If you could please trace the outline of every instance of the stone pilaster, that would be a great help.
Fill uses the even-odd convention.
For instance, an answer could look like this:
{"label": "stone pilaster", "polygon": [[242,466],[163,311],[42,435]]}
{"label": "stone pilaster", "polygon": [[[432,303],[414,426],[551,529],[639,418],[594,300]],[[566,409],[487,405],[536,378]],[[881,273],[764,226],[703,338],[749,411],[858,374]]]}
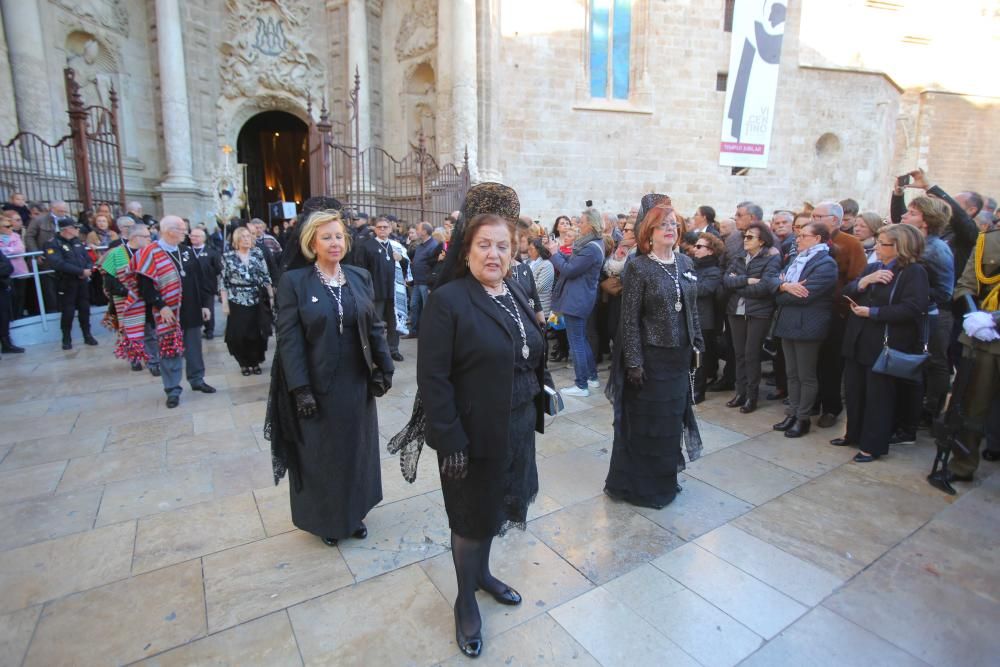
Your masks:
{"label": "stone pilaster", "polygon": [[457,165],[461,164],[467,149],[472,180],[478,180],[477,168],[478,158],[478,97],[477,74],[477,25],[476,0],[451,0],[452,32],[439,38],[439,49],[442,41],[451,41],[451,105],[453,124],[452,140],[448,154],[443,156],[444,162],[451,162]]}
{"label": "stone pilaster", "polygon": [[2,11],[13,84],[13,93],[19,130],[34,133],[49,141],[56,139],[56,127],[53,121],[53,107],[49,88],[46,84],[49,80],[46,64],[44,41],[38,2],[22,0],[1,0],[0,7]]}
{"label": "stone pilaster", "polygon": [[192,175],[191,134],[187,88],[186,68],[183,45],[182,26],[178,0],[156,0],[156,23],[162,121],[167,172],[160,188],[165,191],[172,190],[194,191],[194,183]]}
{"label": "stone pilaster", "polygon": [[360,150],[364,150],[371,146],[371,94],[377,83],[371,80],[369,64],[369,37],[366,0],[348,0],[348,61],[349,84],[353,86],[355,71],[359,74],[361,83],[358,102],[358,132],[360,136],[354,138]]}

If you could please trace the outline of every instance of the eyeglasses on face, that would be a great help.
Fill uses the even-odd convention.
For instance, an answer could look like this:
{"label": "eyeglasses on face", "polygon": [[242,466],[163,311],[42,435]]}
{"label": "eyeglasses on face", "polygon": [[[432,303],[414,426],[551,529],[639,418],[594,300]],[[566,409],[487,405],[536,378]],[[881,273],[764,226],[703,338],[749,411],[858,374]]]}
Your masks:
{"label": "eyeglasses on face", "polygon": [[704,244],[695,244],[694,247],[696,249],[711,249],[711,246]]}
{"label": "eyeglasses on face", "polygon": [[756,239],[761,238],[757,235],[747,233],[749,234],[743,234],[743,239],[745,240]]}
{"label": "eyeglasses on face", "polygon": [[800,224],[798,225],[794,225],[794,229],[797,230],[802,230],[807,225],[805,224]]}

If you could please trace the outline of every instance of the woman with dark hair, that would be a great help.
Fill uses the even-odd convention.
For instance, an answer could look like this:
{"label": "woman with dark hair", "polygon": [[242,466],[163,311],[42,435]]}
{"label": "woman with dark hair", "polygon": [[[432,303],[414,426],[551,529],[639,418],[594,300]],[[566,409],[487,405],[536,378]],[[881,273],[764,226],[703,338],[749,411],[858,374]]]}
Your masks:
{"label": "woman with dark hair", "polygon": [[[501,604],[520,605],[522,596],[491,573],[489,559],[493,538],[513,527],[525,529],[528,509],[538,490],[534,432],[542,432],[544,412],[543,384],[550,384],[544,366],[544,335],[527,297],[516,281],[508,278],[515,241],[513,223],[508,216],[489,213],[474,216],[463,228],[454,279],[432,291],[424,312],[418,348],[417,380],[426,418],[426,443],[437,452],[446,511],[451,529],[452,553],[459,589],[454,608],[457,646],[469,657],[477,657],[482,649],[481,619],[475,593],[480,588]],[[498,184],[489,184],[495,192],[493,206],[509,214],[517,205],[513,191]]]}
{"label": "woman with dark hair", "polygon": [[[928,273],[919,260],[924,248],[924,238],[915,227],[905,224],[890,224],[880,229],[876,248],[880,262],[868,265],[859,277],[844,287],[843,294],[851,300],[851,311],[846,324],[843,347],[847,404],[847,431],[844,437],[833,440],[831,444],[839,446],[855,445],[860,449],[853,461],[860,463],[870,462],[888,454],[890,438],[897,423],[916,423],[916,414],[898,414],[897,397],[902,393],[909,393],[904,380],[874,371],[872,367],[885,345],[904,353],[918,353],[927,345],[926,321],[930,290]],[[920,406],[902,404],[904,411],[915,413]]]}
{"label": "woman with dark hair", "polygon": [[547,320],[551,312],[551,295],[554,282],[554,269],[550,260],[551,254],[540,239],[535,238],[528,246],[528,254],[530,259],[528,263],[533,275],[540,302],[542,315]]}
{"label": "woman with dark hair", "polygon": [[719,353],[716,339],[721,332],[721,321],[716,323],[716,296],[722,282],[722,269],[720,265],[725,253],[725,245],[719,237],[709,232],[699,233],[691,249],[695,274],[697,278],[697,303],[702,334],[705,344],[705,351],[700,367],[696,370],[694,382],[694,404],[704,402],[707,383],[713,381],[718,370]]}
{"label": "woman with dark hair", "polygon": [[784,420],[773,426],[774,430],[781,431],[789,438],[797,438],[809,432],[811,425],[810,414],[818,392],[817,365],[820,347],[828,332],[833,310],[833,297],[836,288],[837,266],[829,251],[830,233],[825,224],[811,222],[801,229],[797,237],[797,253],[784,272],[775,288],[777,311],[774,335],[781,339],[781,351],[784,355],[789,399]]}
{"label": "woman with dark hair", "polygon": [[560,215],[555,220],[551,232],[552,238],[557,239],[566,231],[573,228],[573,224],[570,218],[565,215]]}
{"label": "woman with dark hair", "polygon": [[700,457],[701,441],[693,412],[691,385],[692,349],[703,352],[704,346],[699,320],[697,280],[692,259],[676,251],[678,240],[676,219],[671,208],[667,205],[655,207],[646,214],[637,243],[637,253],[624,273],[620,334],[622,343],[616,347],[606,394],[614,407],[614,435],[612,456],[604,490],[607,495],[637,506],[659,509],[671,503],[678,492],[677,473],[685,468],[680,443],[685,440],[689,461]]}
{"label": "woman with dark hair", "polygon": [[743,235],[744,254],[732,260],[723,279],[723,285],[729,293],[727,308],[728,321],[732,335],[735,358],[735,373],[736,395],[725,404],[729,407],[739,407],[741,413],[750,413],[756,410],[761,376],[761,346],[770,326],[774,305],[773,292],[777,283],[780,269],[780,255],[769,251],[774,243],[774,237],[766,225],[757,221],[750,223]]}

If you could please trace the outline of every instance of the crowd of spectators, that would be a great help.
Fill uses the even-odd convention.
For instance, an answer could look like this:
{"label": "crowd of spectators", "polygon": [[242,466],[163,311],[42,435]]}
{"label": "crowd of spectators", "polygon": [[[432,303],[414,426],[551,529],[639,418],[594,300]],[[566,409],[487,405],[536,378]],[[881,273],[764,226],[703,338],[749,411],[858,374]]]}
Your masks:
{"label": "crowd of spectators", "polygon": [[[709,392],[733,392],[726,405],[747,414],[765,401],[784,401],[786,418],[774,427],[789,437],[800,437],[815,427],[832,428],[846,411],[845,433],[830,443],[859,447],[859,460],[879,458],[892,445],[913,442],[919,427],[928,425],[943,406],[960,353],[961,318],[953,314],[953,289],[974,252],[979,234],[997,226],[996,201],[971,191],[951,196],[917,169],[892,188],[888,219],[848,198],[773,210],[770,216],[754,201],[739,202],[731,218],[720,217],[711,206],[701,205],[686,218],[675,211],[679,226],[680,250],[692,259],[698,286],[697,305],[706,348],[694,380],[694,402],[701,403]],[[550,225],[522,215],[512,272],[531,281],[539,301],[534,306],[549,338],[549,361],[572,363],[576,380],[563,393],[585,397],[601,386],[597,368],[614,347],[620,325],[622,276],[635,251],[643,207],[614,215],[589,206],[573,215],[558,215]],[[396,282],[402,277],[406,292],[406,338],[418,338],[423,308],[440,272],[459,214],[456,210],[436,225],[428,221],[404,222],[391,215],[375,216],[344,210],[352,243],[346,262],[377,270],[379,258],[395,270],[384,272],[377,299],[384,316],[391,320]],[[0,218],[0,250],[12,259],[3,289],[2,319],[7,321],[38,313],[39,305],[29,277],[30,267],[20,255],[45,249],[71,214],[66,202],[33,203],[12,192]],[[156,222],[134,201],[118,220],[108,203],[80,213],[74,222],[95,264],[127,235],[122,222],[144,222],[156,240]],[[887,340],[890,347],[919,351],[925,344],[931,357],[918,384],[873,372],[872,366]],[[279,257],[292,232],[294,220],[272,226],[254,218],[246,226],[256,254],[263,258],[271,284],[276,284]],[[214,285],[223,273],[223,234],[200,227],[189,239]],[[91,303],[107,303],[98,271],[90,284]],[[47,308],[55,311],[58,298],[50,278],[42,289]],[[16,350],[7,327],[2,325],[4,351]],[[204,326],[205,338],[214,336],[214,310]],[[257,373],[259,353],[240,366]],[[401,359],[395,337],[391,345],[393,357]],[[866,400],[876,391],[879,401]],[[917,196],[903,196],[907,187]]]}

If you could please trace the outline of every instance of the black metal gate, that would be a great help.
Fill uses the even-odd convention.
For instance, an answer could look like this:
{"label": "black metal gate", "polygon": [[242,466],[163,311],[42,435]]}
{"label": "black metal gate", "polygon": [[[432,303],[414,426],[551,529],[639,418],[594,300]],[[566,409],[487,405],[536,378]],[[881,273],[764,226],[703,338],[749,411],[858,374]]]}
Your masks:
{"label": "black metal gate", "polygon": [[436,225],[451,212],[459,209],[470,186],[470,176],[467,150],[462,165],[439,165],[426,148],[424,137],[420,136],[417,148],[399,160],[382,148],[376,147],[358,150],[356,138],[360,135],[357,108],[361,78],[355,72],[355,82],[347,103],[351,113],[351,122],[347,129],[347,143],[338,143],[334,137],[334,125],[324,104],[318,121],[310,125],[310,159],[311,193],[337,197],[346,207],[373,216],[378,214],[393,215],[406,222],[429,221]]}

